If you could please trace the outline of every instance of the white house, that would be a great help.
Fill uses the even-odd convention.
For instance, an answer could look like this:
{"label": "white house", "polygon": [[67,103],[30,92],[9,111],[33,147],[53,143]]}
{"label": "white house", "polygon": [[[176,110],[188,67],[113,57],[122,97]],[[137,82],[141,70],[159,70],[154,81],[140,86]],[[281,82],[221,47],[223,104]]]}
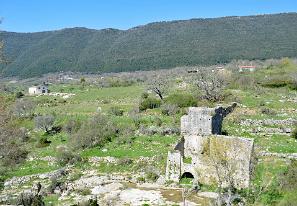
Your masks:
{"label": "white house", "polygon": [[34,86],[30,87],[29,90],[29,95],[45,94],[49,93],[48,86],[47,84],[43,83],[42,85]]}

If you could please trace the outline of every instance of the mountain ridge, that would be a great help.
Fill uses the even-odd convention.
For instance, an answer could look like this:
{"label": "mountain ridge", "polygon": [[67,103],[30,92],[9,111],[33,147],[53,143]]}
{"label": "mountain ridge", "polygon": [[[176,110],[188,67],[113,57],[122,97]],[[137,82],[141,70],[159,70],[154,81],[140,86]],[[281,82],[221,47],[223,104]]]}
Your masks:
{"label": "mountain ridge", "polygon": [[3,76],[14,76],[25,77],[38,76],[46,73],[62,71],[97,72],[112,72],[161,69],[179,66],[210,65],[208,64],[226,63],[235,59],[260,59],[288,57],[297,57],[297,13],[282,13],[280,14],[271,14],[247,16],[235,16],[229,17],[182,20],[155,22],[123,30],[108,28],[99,30],[82,27],[67,28],[59,30],[41,32],[25,33],[10,32],[4,31],[0,32],[0,39],[3,39],[6,45],[5,51],[11,63],[7,65],[2,65],[0,71]]}

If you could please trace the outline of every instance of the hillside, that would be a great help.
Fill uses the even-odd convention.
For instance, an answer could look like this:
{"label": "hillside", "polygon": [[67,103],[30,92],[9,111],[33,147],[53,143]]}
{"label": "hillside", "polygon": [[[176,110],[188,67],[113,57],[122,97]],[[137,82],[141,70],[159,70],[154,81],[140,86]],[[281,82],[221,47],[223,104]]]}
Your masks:
{"label": "hillside", "polygon": [[211,19],[196,19],[177,21],[153,23],[123,31],[114,29],[95,30],[84,28],[73,28],[47,32],[29,33],[0,32],[0,38],[6,43],[6,53],[10,62],[8,66],[2,65],[1,72],[5,76],[15,76],[24,77],[37,76],[45,73],[63,71],[108,72],[143,70],[149,70],[189,65],[204,65],[229,62],[233,59],[261,59],[286,57],[297,57],[297,13],[281,14],[252,16],[242,17],[227,17]]}

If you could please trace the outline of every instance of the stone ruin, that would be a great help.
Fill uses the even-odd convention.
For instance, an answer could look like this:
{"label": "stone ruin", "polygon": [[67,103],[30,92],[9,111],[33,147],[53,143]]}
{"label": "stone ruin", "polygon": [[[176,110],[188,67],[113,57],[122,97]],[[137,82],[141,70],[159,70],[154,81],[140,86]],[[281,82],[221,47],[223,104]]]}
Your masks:
{"label": "stone ruin", "polygon": [[195,107],[190,107],[187,115],[181,116],[181,131],[182,139],[175,147],[173,151],[169,151],[168,155],[166,171],[166,180],[171,180],[178,183],[182,177],[190,177],[194,179],[194,181],[204,184],[216,184],[220,182],[223,187],[231,183],[235,188],[248,188],[250,181],[250,177],[252,169],[253,145],[253,139],[227,136],[221,135],[223,118],[233,111],[236,106],[236,102],[234,104],[226,108],[219,106],[215,108]]}

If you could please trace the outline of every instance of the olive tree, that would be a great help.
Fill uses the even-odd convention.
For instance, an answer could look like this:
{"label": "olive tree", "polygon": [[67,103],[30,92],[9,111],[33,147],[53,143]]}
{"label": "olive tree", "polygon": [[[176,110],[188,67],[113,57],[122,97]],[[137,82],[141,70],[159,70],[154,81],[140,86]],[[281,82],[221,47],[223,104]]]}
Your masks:
{"label": "olive tree", "polygon": [[44,130],[47,133],[49,133],[53,126],[55,119],[52,115],[46,115],[42,116],[38,116],[34,118],[35,124],[35,128],[38,129]]}
{"label": "olive tree", "polygon": [[18,100],[14,105],[12,109],[12,112],[15,116],[23,118],[30,117],[32,118],[35,107],[35,103],[30,100],[26,100],[20,99],[22,100]]}

